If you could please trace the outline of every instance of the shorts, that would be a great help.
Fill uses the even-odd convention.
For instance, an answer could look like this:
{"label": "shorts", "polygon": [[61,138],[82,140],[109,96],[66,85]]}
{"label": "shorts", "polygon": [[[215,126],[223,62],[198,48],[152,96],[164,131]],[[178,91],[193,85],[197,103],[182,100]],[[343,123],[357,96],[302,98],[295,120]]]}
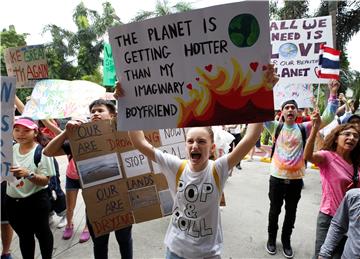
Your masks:
{"label": "shorts", "polygon": [[7,183],[8,182],[4,181],[1,184],[1,224],[9,224],[9,220],[6,207],[5,206],[6,189]]}
{"label": "shorts", "polygon": [[81,187],[80,180],[78,179],[73,179],[66,176],[66,180],[65,189],[67,191],[72,191],[81,189]]}
{"label": "shorts", "polygon": [[255,146],[258,148],[262,147],[261,146],[260,138],[259,138],[256,143]]}

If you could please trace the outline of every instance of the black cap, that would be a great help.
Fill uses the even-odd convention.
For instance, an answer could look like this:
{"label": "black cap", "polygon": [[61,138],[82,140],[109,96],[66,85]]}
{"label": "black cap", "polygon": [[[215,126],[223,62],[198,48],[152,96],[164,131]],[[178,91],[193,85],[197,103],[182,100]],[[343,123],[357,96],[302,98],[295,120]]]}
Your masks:
{"label": "black cap", "polygon": [[296,109],[298,109],[298,106],[296,101],[292,99],[293,100],[290,100],[283,102],[281,106],[281,110],[283,110],[284,106],[288,104],[292,104],[296,106]]}
{"label": "black cap", "polygon": [[359,119],[360,121],[360,115],[356,114],[352,114],[347,120],[347,123],[351,123],[351,121],[355,119]]}

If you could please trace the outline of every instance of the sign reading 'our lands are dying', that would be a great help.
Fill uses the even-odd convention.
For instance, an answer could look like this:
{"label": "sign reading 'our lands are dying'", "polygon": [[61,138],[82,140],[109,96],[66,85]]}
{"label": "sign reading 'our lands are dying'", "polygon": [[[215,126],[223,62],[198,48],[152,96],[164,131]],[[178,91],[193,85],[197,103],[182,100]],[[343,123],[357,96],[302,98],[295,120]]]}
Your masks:
{"label": "sign reading 'our lands are dying'", "polygon": [[112,48],[117,76],[120,80],[125,91],[125,96],[119,101],[118,120],[119,130],[168,128],[262,121],[273,118],[273,94],[264,77],[270,59],[271,47],[269,39],[269,8],[267,2],[252,2],[248,1],[206,8],[147,20],[143,22],[127,24],[111,28],[109,32],[110,43]]}

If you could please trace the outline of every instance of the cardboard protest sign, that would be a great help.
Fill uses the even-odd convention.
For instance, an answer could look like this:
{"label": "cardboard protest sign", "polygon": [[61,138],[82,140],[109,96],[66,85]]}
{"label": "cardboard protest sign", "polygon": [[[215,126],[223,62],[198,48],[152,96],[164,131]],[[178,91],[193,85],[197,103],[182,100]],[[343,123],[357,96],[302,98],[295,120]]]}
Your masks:
{"label": "cardboard protest sign", "polygon": [[270,22],[270,36],[272,47],[272,54],[271,58],[277,69],[277,73],[280,77],[279,84],[296,83],[325,83],[329,81],[318,77],[319,57],[320,45],[325,44],[331,46],[333,45],[332,28],[331,16],[325,16],[323,17],[316,17],[300,19],[273,21]]}
{"label": "cardboard protest sign", "polygon": [[42,45],[34,45],[30,46],[17,47],[13,48],[8,48],[4,50],[4,58],[8,75],[16,77],[16,88],[33,87],[38,80],[44,79],[48,78],[48,67],[47,60],[45,52],[45,47]]}
{"label": "cardboard protest sign", "polygon": [[103,58],[104,56],[103,65],[103,85],[105,86],[109,86],[114,87],[116,79],[115,66],[114,61],[112,56],[112,52],[110,44],[106,43],[104,45],[104,53]]}
{"label": "cardboard protest sign", "polygon": [[269,24],[269,8],[267,2],[246,1],[237,3],[222,5],[151,19],[141,22],[118,26],[109,29],[109,39],[113,53],[117,76],[120,80],[125,91],[125,96],[118,104],[118,119],[120,130],[143,129],[178,128],[191,126],[242,123],[268,120],[273,118],[273,95],[265,80],[264,74],[270,59]]}
{"label": "cardboard protest sign", "polygon": [[31,98],[26,104],[24,109],[23,116],[27,116],[37,120],[55,118],[82,117],[84,118],[89,117],[89,110],[88,105],[95,100],[104,97],[106,89],[98,84],[89,81],[81,80],[70,81],[64,80],[57,80],[54,79],[50,80],[43,80],[38,82],[35,86],[32,93]]}
{"label": "cardboard protest sign", "polygon": [[312,100],[314,97],[313,93],[312,86],[311,84],[293,84],[289,83],[287,84],[277,84],[274,88],[274,105],[276,110],[280,110],[281,108],[281,104],[286,101],[291,100],[295,100],[297,103],[299,108],[313,107],[313,103]]}
{"label": "cardboard protest sign", "polygon": [[[83,195],[87,208],[88,217],[94,228],[95,235],[99,236],[117,229],[123,228],[131,224],[143,222],[171,214],[172,210],[173,200],[164,175],[142,154],[133,147],[127,132],[116,132],[116,125],[111,121],[107,120],[90,123],[86,123],[75,129],[70,130],[69,137],[73,158],[76,163],[83,190]],[[184,144],[185,138],[183,129],[164,129],[166,130],[145,131],[145,138],[156,147],[162,150],[176,154],[176,147],[180,144]]]}
{"label": "cardboard protest sign", "polygon": [[11,181],[15,178],[10,173],[10,167],[13,161],[13,152],[12,148],[13,142],[13,138],[12,133],[14,117],[14,102],[16,87],[16,81],[15,77],[5,77],[1,76],[1,137],[1,141],[0,145],[1,149],[1,178]]}

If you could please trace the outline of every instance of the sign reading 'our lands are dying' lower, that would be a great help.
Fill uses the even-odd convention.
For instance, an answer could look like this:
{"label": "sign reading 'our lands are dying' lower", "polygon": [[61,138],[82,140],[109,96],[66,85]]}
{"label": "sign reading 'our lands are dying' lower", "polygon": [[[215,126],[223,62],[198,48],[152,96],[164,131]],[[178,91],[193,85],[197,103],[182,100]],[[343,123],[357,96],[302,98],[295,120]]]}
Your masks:
{"label": "sign reading 'our lands are dying' lower", "polygon": [[237,3],[217,6],[151,19],[141,22],[112,27],[109,31],[109,36],[114,58],[117,76],[120,80],[125,91],[125,96],[119,101],[118,120],[119,130],[168,128],[207,125],[213,125],[252,122],[273,119],[273,94],[265,79],[265,73],[270,59],[271,47],[269,39],[269,8],[267,2],[253,2],[247,1]]}

